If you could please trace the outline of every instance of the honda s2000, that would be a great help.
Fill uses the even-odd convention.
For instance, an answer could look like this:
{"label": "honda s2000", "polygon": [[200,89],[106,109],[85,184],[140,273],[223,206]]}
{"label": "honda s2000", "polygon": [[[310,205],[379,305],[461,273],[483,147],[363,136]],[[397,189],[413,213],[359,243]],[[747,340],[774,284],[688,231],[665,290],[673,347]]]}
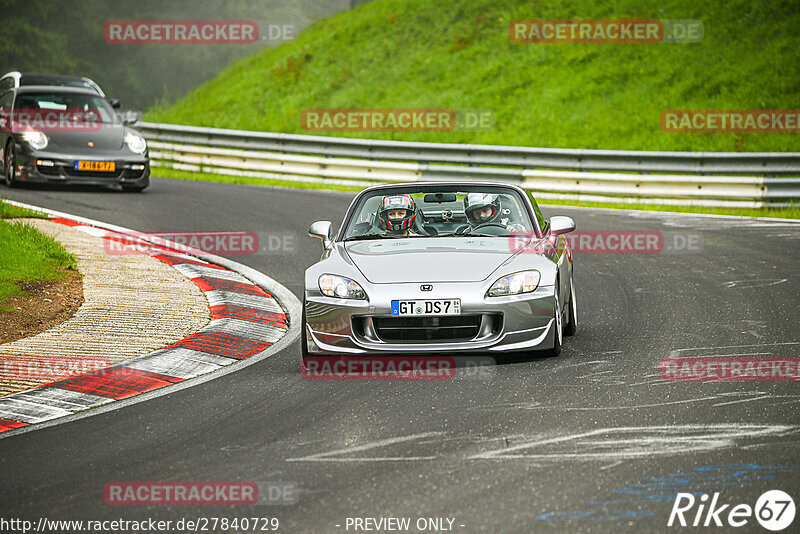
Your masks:
{"label": "honda s2000", "polygon": [[315,222],[308,233],[324,242],[323,258],[305,272],[303,355],[347,355],[393,353],[544,351],[555,356],[560,353],[563,337],[576,333],[577,319],[572,253],[564,234],[576,229],[572,218],[556,216],[546,222],[532,194],[512,185],[488,183],[443,183],[439,182],[375,186],[356,195],[344,218],[343,226],[334,237],[331,222]]}

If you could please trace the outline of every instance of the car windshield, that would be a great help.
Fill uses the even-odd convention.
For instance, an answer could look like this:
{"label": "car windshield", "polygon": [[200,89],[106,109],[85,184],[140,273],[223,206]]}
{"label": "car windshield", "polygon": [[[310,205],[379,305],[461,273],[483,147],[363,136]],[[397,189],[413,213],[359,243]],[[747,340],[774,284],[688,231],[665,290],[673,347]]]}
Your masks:
{"label": "car windshield", "polygon": [[104,98],[84,93],[54,92],[31,93],[27,92],[18,94],[14,106],[15,110],[53,110],[58,111],[71,110],[81,110],[87,112],[96,110],[99,115],[97,122],[108,123],[119,123],[119,118]]}
{"label": "car windshield", "polygon": [[38,85],[53,86],[72,87],[90,90],[94,92],[98,90],[90,83],[83,80],[60,79],[44,78],[28,76],[22,76],[19,81],[19,86],[29,86]]}
{"label": "car windshield", "polygon": [[516,191],[508,188],[485,186],[470,186],[433,188],[426,187],[393,188],[389,190],[379,190],[364,196],[358,203],[343,235],[345,241],[391,238],[433,238],[463,236],[507,236],[517,233],[529,233],[534,231],[523,197]]}

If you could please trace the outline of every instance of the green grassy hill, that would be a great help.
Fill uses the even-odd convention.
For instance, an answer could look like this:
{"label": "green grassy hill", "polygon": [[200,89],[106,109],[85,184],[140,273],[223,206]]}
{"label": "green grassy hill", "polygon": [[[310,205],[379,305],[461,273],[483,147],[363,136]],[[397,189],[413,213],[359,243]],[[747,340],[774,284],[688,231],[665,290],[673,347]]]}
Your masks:
{"label": "green grassy hill", "polygon": [[49,0],[0,0],[0,20],[3,24],[0,33],[0,74],[13,70],[55,73],[90,77],[99,84],[107,95],[121,100],[125,109],[143,109],[159,102],[172,104],[199,84],[213,78],[219,70],[263,48],[263,44],[109,44],[104,37],[104,23],[115,20],[251,20],[257,23],[285,22],[304,27],[311,21],[348,7],[347,0],[320,1],[316,0],[168,0],[138,0],[134,2],[122,2],[115,0],[87,0],[60,2]]}
{"label": "green grassy hill", "polygon": [[[478,108],[495,110],[496,126],[488,131],[327,134],[385,139],[584,148],[715,151],[800,151],[800,133],[663,133],[658,120],[665,109],[800,109],[800,12],[795,1],[629,0],[602,2],[583,0],[378,0],[316,22],[291,43],[262,51],[235,64],[173,106],[153,109],[145,117],[150,121],[302,134],[301,111],[311,108]],[[518,19],[700,19],[706,28],[703,42],[692,44],[522,44],[509,42],[508,22]]]}

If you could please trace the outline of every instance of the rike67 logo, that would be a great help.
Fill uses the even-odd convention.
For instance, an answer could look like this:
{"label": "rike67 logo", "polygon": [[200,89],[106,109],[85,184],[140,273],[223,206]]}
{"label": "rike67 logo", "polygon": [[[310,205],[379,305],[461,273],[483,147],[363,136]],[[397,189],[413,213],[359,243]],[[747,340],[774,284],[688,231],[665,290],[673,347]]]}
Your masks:
{"label": "rike67 logo", "polygon": [[697,499],[696,494],[688,493],[678,493],[672,507],[667,526],[671,527],[674,525],[699,527],[722,526],[737,528],[747,525],[754,516],[757,522],[764,528],[771,531],[782,531],[792,524],[795,517],[796,510],[794,501],[788,494],[780,490],[770,490],[762,494],[757,500],[753,508],[748,504],[722,504],[719,492],[715,492],[709,501],[709,494],[702,494]]}

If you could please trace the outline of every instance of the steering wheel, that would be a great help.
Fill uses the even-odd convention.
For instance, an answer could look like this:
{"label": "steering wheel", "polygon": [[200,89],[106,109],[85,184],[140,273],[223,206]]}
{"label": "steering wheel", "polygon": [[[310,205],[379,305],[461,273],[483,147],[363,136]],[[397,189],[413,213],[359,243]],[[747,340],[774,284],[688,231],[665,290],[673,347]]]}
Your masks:
{"label": "steering wheel", "polygon": [[[492,222],[489,222],[480,224],[472,229],[474,231],[483,228],[493,227],[500,228],[505,230],[507,228],[504,224]],[[455,230],[455,233],[461,234],[466,232],[470,230],[470,224],[464,224]]]}
{"label": "steering wheel", "polygon": [[361,222],[356,224],[355,224],[352,230],[352,236],[364,235],[372,228],[372,224],[365,222]]}
{"label": "steering wheel", "polygon": [[488,223],[483,223],[475,227],[473,230],[477,230],[486,227],[496,227],[504,229],[508,228],[506,226],[506,225],[500,223],[490,222],[486,222]]}

